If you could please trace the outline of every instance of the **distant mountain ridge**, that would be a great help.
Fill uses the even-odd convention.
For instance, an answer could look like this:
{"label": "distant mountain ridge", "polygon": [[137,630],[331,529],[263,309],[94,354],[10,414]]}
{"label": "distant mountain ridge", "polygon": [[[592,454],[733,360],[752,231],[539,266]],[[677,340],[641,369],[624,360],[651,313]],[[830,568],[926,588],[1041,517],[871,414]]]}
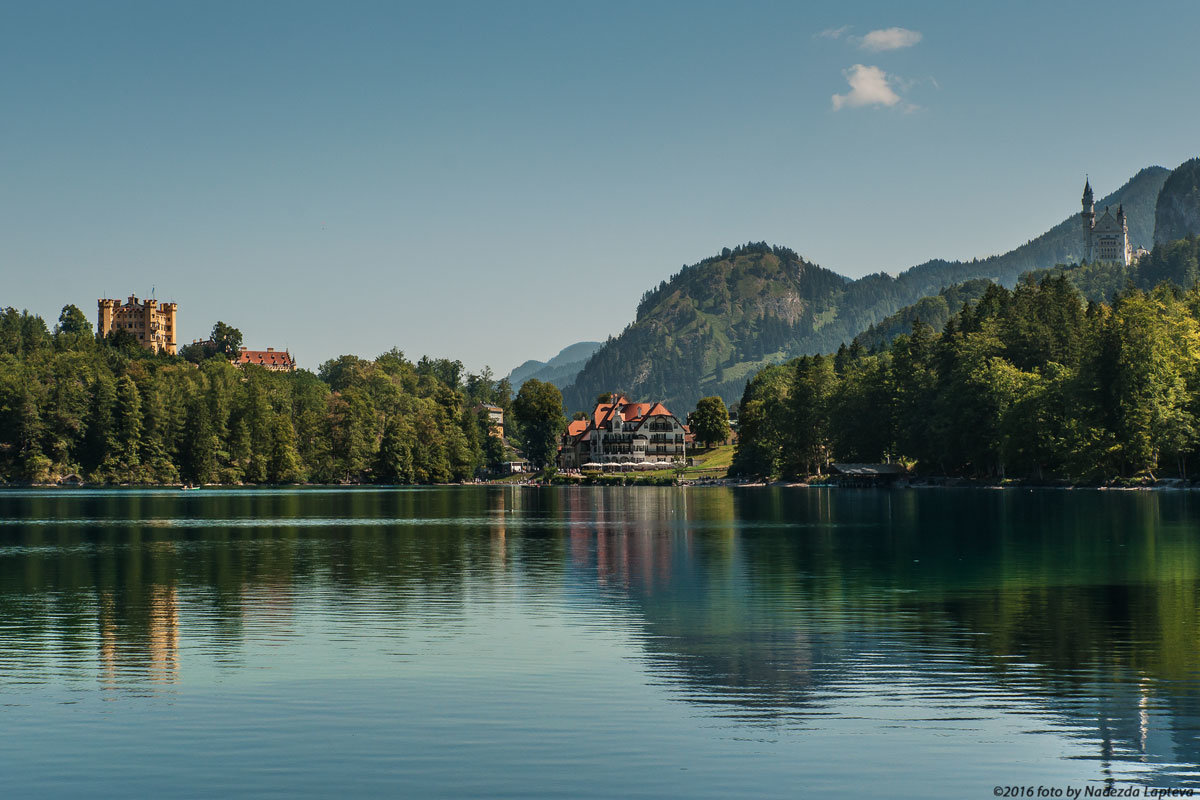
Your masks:
{"label": "distant mountain ridge", "polygon": [[532,378],[551,383],[561,388],[571,384],[588,359],[602,346],[601,342],[584,341],[569,345],[548,361],[529,360],[514,368],[507,378],[514,388],[519,388],[521,384]]}
{"label": "distant mountain ridge", "polygon": [[1155,212],[1154,244],[1163,244],[1192,235],[1200,234],[1200,157],[1185,162],[1172,172],[1163,185],[1158,196]]}
{"label": "distant mountain ridge", "polygon": [[[1026,275],[1033,280],[1060,274],[1065,275],[1086,300],[1098,302],[1111,302],[1115,293],[1129,285],[1148,290],[1167,280],[1186,290],[1200,278],[1200,248],[1194,238],[1200,234],[1200,159],[1190,159],[1169,173],[1157,196],[1154,214],[1154,248],[1149,255],[1128,266],[1110,263],[1074,264],[1061,268],[1031,270]],[[949,319],[967,303],[978,301],[993,282],[987,279],[977,279],[943,288],[938,294],[929,296],[899,310],[857,336],[854,341],[865,349],[879,349],[889,344],[897,335],[909,333],[917,320],[940,331]]]}
{"label": "distant mountain ridge", "polygon": [[[1191,233],[1165,244],[1157,244],[1150,254],[1129,265],[1107,262],[1071,265],[1060,268],[1029,271],[1024,278],[1036,282],[1048,277],[1065,276],[1086,301],[1112,303],[1114,295],[1130,286],[1148,291],[1166,281],[1186,290],[1200,280],[1200,239]],[[901,309],[857,336],[853,342],[867,350],[882,350],[898,335],[911,333],[914,323],[919,321],[940,332],[949,320],[967,304],[978,302],[995,282],[987,279],[976,279],[945,288],[936,295],[929,296]]]}
{"label": "distant mountain ridge", "polygon": [[[747,376],[767,364],[780,362],[798,355],[832,351],[898,310],[956,284],[984,277],[1011,287],[1024,272],[1079,260],[1084,253],[1080,216],[1076,212],[1053,228],[1005,254],[969,261],[930,260],[893,276],[882,272],[852,280],[809,262],[790,249],[752,242],[685,268],[644,295],[635,318],[620,335],[609,339],[588,361],[564,394],[569,409],[588,408],[598,393],[621,390],[631,397],[660,399],[681,414],[691,409],[700,397],[717,393],[730,403],[739,400]],[[1153,241],[1156,200],[1170,171],[1156,166],[1143,169],[1117,190],[1097,202],[1098,208],[1124,206],[1132,243],[1147,246]]]}

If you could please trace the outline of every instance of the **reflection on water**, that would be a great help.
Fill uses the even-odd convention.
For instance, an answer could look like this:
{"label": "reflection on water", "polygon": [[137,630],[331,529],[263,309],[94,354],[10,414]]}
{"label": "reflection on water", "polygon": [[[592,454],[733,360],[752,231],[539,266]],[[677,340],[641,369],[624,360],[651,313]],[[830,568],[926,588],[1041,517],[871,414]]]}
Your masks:
{"label": "reflection on water", "polygon": [[443,795],[795,795],[803,789],[848,796],[981,797],[1000,785],[1195,786],[1200,758],[1200,541],[1200,507],[1189,493],[600,489],[468,488],[418,490],[0,492],[0,719],[4,720],[7,786],[39,794],[105,791],[211,794],[215,791]]}

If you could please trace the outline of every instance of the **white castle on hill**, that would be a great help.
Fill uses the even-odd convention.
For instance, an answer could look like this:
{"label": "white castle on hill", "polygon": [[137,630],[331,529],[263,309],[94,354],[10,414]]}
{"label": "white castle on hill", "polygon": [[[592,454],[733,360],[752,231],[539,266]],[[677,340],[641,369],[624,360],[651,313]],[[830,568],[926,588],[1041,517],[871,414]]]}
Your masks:
{"label": "white castle on hill", "polygon": [[1120,263],[1127,266],[1133,259],[1133,252],[1129,242],[1127,221],[1123,208],[1120,204],[1114,217],[1107,206],[1101,218],[1097,221],[1095,216],[1093,194],[1090,182],[1085,179],[1085,186],[1082,199],[1082,220],[1085,240],[1084,257],[1089,262]]}

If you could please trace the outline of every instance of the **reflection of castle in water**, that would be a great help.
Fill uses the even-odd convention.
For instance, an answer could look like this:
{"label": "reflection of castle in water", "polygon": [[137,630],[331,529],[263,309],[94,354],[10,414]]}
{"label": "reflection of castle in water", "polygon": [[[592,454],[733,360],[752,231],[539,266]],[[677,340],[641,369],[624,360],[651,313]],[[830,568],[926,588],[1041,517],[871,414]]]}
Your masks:
{"label": "reflection of castle in water", "polygon": [[[311,585],[359,597],[399,625],[429,624],[428,605],[458,609],[493,585],[523,593],[568,583],[565,601],[614,607],[645,653],[651,678],[738,724],[813,726],[864,694],[891,688],[912,693],[912,707],[964,705],[996,717],[999,707],[1038,717],[1093,748],[1100,769],[1126,775],[1142,761],[1154,780],[1178,781],[1171,765],[1200,763],[1197,632],[1200,628],[1200,542],[1187,496],[1044,493],[1027,499],[1006,491],[954,493],[625,488],[549,490],[517,488],[415,492],[281,495],[270,500],[276,517],[393,520],[387,525],[348,525],[313,536],[310,528],[235,529],[179,526],[167,545],[142,529],[104,533],[119,548],[72,548],[74,533],[59,534],[67,555],[48,557],[35,547],[0,560],[0,604],[28,635],[0,634],[1,668],[29,668],[57,658],[88,670],[98,661],[105,686],[152,686],[179,680],[181,609],[192,638],[211,637],[224,655],[251,639],[290,630]],[[255,513],[251,495],[234,495],[205,508],[224,519],[243,519]],[[58,610],[50,602],[19,604],[26,598],[66,598]],[[71,642],[76,649],[65,657],[46,642]],[[406,520],[453,523],[423,528]]]}
{"label": "reflection of castle in water", "polygon": [[[905,555],[913,531],[927,530],[912,496],[885,493],[850,495],[870,509],[847,507],[835,494],[820,492],[773,498],[739,509],[735,493],[697,491],[666,496],[582,493],[568,500],[571,568],[626,607],[632,602],[642,626],[641,642],[663,682],[683,686],[685,700],[741,709],[735,716],[762,724],[806,724],[810,714],[830,714],[830,699],[868,676],[882,684],[912,685],[967,706],[1006,703],[1015,711],[1048,716],[1073,737],[1094,743],[1100,776],[1146,769],[1143,779],[1165,785],[1179,782],[1178,765],[1200,764],[1200,695],[1195,680],[1200,657],[1185,640],[1187,664],[1162,665],[1177,674],[1147,675],[1148,648],[1172,645],[1146,642],[1139,629],[1160,597],[1147,586],[1142,597],[1121,587],[1039,583],[1009,593],[1018,625],[1031,627],[1024,635],[1009,630],[1015,622],[995,613],[996,596],[971,587],[939,597],[900,579],[907,568],[887,541],[881,553],[860,552],[863,522],[882,519]],[[1050,614],[1061,616],[1053,636],[1037,635],[1032,626],[1044,625]],[[1080,626],[1080,609],[1101,615],[1094,625]],[[1048,526],[1069,537],[1061,516],[1051,515]],[[1029,567],[1036,550],[1014,554]],[[1195,581],[1183,585],[1195,600]],[[1116,523],[1131,530],[1133,519]]]}
{"label": "reflection of castle in water", "polygon": [[179,675],[179,606],[175,587],[155,586],[150,589],[145,607],[136,611],[142,625],[136,626],[129,613],[124,620],[118,609],[119,601],[112,592],[103,592],[98,599],[98,613],[97,618],[102,681],[106,686],[115,687],[126,677],[137,678],[143,676],[156,683],[176,683]]}

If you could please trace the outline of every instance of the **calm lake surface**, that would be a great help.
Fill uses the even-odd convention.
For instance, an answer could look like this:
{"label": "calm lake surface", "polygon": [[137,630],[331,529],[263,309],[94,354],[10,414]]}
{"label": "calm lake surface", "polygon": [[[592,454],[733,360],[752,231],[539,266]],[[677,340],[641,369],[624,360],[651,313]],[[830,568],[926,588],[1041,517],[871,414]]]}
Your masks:
{"label": "calm lake surface", "polygon": [[1200,773],[1200,496],[1184,493],[1066,491],[737,489],[551,489],[464,487],[417,490],[0,491],[0,780],[6,796],[165,795],[596,797],[992,797],[994,786],[1196,787]]}

